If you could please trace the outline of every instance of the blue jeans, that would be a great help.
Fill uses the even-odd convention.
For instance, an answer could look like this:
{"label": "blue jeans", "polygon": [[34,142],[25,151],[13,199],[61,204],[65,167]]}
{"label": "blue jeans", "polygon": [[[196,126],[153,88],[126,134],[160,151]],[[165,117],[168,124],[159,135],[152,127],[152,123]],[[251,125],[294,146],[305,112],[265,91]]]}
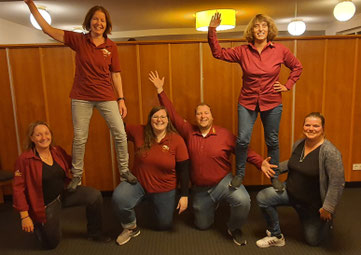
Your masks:
{"label": "blue jeans", "polygon": [[192,197],[193,203],[192,203],[194,215],[194,223],[196,227],[202,230],[209,228],[213,224],[216,207],[220,201],[226,201],[230,206],[230,216],[227,225],[230,230],[241,229],[247,218],[250,208],[250,196],[242,184],[238,189],[232,189],[228,186],[232,179],[232,174],[228,173],[215,187],[192,187]]}
{"label": "blue jeans", "polygon": [[127,139],[122,118],[119,111],[118,105],[116,101],[89,101],[72,99],[72,113],[74,134],[72,152],[72,172],[74,177],[81,177],[83,172],[84,162],[85,147],[88,137],[89,124],[91,119],[94,107],[97,108],[105,120],[109,128],[114,139],[117,158],[119,171],[122,173],[129,171],[128,164],[129,155],[128,157]]}
{"label": "blue jeans", "polygon": [[123,228],[132,228],[136,226],[136,217],[134,209],[141,201],[145,199],[149,199],[152,203],[153,207],[153,214],[155,218],[155,224],[157,229],[162,230],[166,230],[171,228],[173,223],[173,217],[175,209],[176,204],[175,200],[176,196],[176,190],[172,190],[168,192],[156,193],[146,193],[142,187],[139,182],[134,185],[127,183],[129,182],[122,181],[116,188],[113,193],[112,198],[113,205],[115,213],[121,223]]}
{"label": "blue jeans", "polygon": [[260,112],[257,107],[256,111],[249,110],[242,106],[243,105],[238,104],[238,135],[236,145],[236,175],[240,176],[243,178],[245,174],[245,169],[247,157],[247,151],[251,138],[253,127],[256,120],[259,112],[260,114],[264,129],[264,134],[268,152],[268,156],[271,157],[270,163],[277,165],[279,164],[279,141],[278,137],[280,120],[281,120],[282,110],[282,104],[279,105],[271,110]]}
{"label": "blue jeans", "polygon": [[281,234],[280,226],[277,209],[277,206],[293,206],[295,209],[300,219],[303,229],[304,236],[307,243],[312,246],[318,246],[321,242],[326,236],[330,228],[330,224],[322,220],[319,215],[318,211],[312,211],[299,204],[291,204],[288,196],[287,191],[280,192],[276,192],[273,187],[269,187],[260,191],[257,195],[257,202],[266,220],[267,224],[267,228],[271,233],[272,236],[277,236]]}

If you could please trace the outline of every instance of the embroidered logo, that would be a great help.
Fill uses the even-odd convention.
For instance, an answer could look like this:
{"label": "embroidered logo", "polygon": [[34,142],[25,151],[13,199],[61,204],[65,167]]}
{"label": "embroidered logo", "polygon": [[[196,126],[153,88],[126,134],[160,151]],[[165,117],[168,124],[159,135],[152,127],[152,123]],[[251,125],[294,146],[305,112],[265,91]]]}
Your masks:
{"label": "embroidered logo", "polygon": [[20,170],[16,170],[14,173],[14,176],[19,177],[23,176],[22,175],[22,172],[21,174]]}
{"label": "embroidered logo", "polygon": [[103,54],[105,58],[106,57],[107,57],[111,55],[111,52],[104,48],[102,49],[101,50]]}
{"label": "embroidered logo", "polygon": [[170,150],[169,146],[165,145],[164,146],[163,144],[162,149],[164,152],[168,152]]}

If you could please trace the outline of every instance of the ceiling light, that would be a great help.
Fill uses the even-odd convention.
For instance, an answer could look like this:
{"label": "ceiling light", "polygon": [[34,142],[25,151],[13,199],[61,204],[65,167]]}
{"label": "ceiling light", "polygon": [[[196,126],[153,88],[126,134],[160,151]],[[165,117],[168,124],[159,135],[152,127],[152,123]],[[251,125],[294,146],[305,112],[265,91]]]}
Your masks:
{"label": "ceiling light", "polygon": [[[46,8],[44,7],[38,6],[40,7],[37,7],[39,11],[42,16],[50,26],[51,23],[51,18],[50,14],[46,11]],[[32,14],[30,14],[30,19],[31,23],[36,29],[41,30],[41,28],[37,22]]]}
{"label": "ceiling light", "polygon": [[346,21],[350,19],[354,16],[356,9],[355,4],[351,1],[340,1],[335,7],[333,13],[336,19],[340,21]]}
{"label": "ceiling light", "polygon": [[293,19],[288,25],[288,31],[291,35],[296,36],[302,35],[305,31],[306,29],[306,25],[304,21],[300,19]]}
{"label": "ceiling light", "polygon": [[196,14],[196,30],[199,31],[208,31],[208,27],[211,19],[213,15],[218,11],[221,15],[221,24],[215,29],[218,31],[222,30],[226,30],[235,28],[236,15],[236,11],[232,9],[218,9],[216,10],[209,10],[198,12]]}

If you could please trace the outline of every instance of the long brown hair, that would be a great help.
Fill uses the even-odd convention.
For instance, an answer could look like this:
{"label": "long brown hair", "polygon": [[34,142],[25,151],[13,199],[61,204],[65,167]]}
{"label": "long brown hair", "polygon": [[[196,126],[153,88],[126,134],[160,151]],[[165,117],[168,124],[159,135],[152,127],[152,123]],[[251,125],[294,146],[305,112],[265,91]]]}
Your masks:
{"label": "long brown hair", "polygon": [[278,33],[278,31],[277,27],[274,22],[274,20],[270,17],[266,15],[262,14],[257,14],[257,15],[253,17],[247,26],[244,32],[244,38],[250,43],[254,43],[254,39],[253,30],[256,22],[266,22],[268,27],[268,31],[267,42],[269,41],[273,41],[276,37]]}
{"label": "long brown hair", "polygon": [[91,27],[91,20],[96,11],[100,11],[104,13],[106,18],[106,28],[103,35],[111,34],[112,28],[112,24],[109,12],[102,6],[100,6],[96,5],[98,6],[93,6],[87,13],[85,17],[82,25],[85,30],[90,31]]}
{"label": "long brown hair", "polygon": [[24,144],[24,148],[27,150],[31,150],[35,148],[35,144],[34,143],[31,139],[32,136],[34,132],[34,130],[37,126],[42,125],[46,126],[49,130],[51,134],[52,139],[51,144],[52,146],[53,144],[53,133],[48,123],[44,121],[37,121],[30,123],[28,127]]}
{"label": "long brown hair", "polygon": [[164,106],[154,106],[148,114],[147,123],[144,129],[144,145],[140,148],[140,152],[143,152],[149,150],[154,143],[155,143],[156,137],[153,131],[153,129],[151,125],[152,116],[157,112],[160,110],[165,110],[167,116],[168,122],[167,129],[166,127],[166,132],[167,134],[172,133],[177,133],[177,132],[169,118],[169,116],[168,112]]}

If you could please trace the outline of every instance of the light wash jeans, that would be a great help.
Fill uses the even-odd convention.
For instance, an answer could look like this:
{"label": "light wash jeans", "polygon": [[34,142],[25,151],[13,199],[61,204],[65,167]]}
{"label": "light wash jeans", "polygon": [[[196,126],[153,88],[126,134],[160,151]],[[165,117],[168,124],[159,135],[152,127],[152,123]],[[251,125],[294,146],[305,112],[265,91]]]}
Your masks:
{"label": "light wash jeans", "polygon": [[293,206],[295,209],[300,219],[303,229],[304,237],[307,243],[312,246],[316,246],[320,244],[322,240],[324,240],[328,233],[332,224],[321,220],[318,210],[313,212],[303,206],[299,204],[291,204],[288,196],[287,191],[280,192],[276,192],[273,187],[269,187],[260,191],[257,195],[257,202],[266,220],[267,224],[267,228],[271,233],[272,236],[277,236],[281,234],[279,219],[277,209],[278,206]]}
{"label": "light wash jeans", "polygon": [[194,222],[196,227],[203,230],[209,228],[213,224],[216,207],[220,201],[226,201],[230,206],[230,216],[227,225],[230,230],[233,231],[241,228],[247,219],[250,208],[250,197],[244,186],[242,185],[237,189],[230,188],[229,185],[233,177],[231,173],[228,173],[216,186],[207,188],[201,187],[192,187],[192,203],[194,215]]}
{"label": "light wash jeans", "polygon": [[113,193],[112,198],[113,207],[116,215],[120,222],[123,228],[133,228],[136,224],[136,217],[134,209],[139,203],[145,199],[149,199],[151,202],[153,211],[151,212],[154,217],[154,224],[156,229],[161,230],[167,230],[171,228],[173,224],[173,218],[176,205],[176,191],[175,189],[168,192],[154,193],[146,193],[145,191],[139,182],[133,185],[127,182],[121,182],[116,188]]}
{"label": "light wash jeans", "polygon": [[[250,142],[254,124],[256,120],[259,112],[260,114],[264,129],[264,134],[268,152],[268,156],[271,157],[270,163],[277,165],[279,164],[279,140],[278,136],[279,132],[279,128],[282,112],[283,105],[281,104],[270,110],[261,112],[256,109],[255,111],[249,110],[242,106],[243,105],[238,104],[238,135],[236,145],[236,175],[237,175],[243,178],[245,174],[245,170],[247,155],[248,146]],[[280,174],[276,171],[276,177]]]}
{"label": "light wash jeans", "polygon": [[72,99],[72,113],[74,134],[72,152],[72,172],[74,177],[81,177],[83,172],[84,164],[85,147],[88,137],[89,125],[92,115],[94,107],[97,108],[105,120],[109,128],[114,139],[116,152],[119,171],[122,173],[129,171],[128,166],[128,160],[129,158],[127,144],[127,139],[122,118],[119,111],[118,105],[116,101],[89,101]]}

